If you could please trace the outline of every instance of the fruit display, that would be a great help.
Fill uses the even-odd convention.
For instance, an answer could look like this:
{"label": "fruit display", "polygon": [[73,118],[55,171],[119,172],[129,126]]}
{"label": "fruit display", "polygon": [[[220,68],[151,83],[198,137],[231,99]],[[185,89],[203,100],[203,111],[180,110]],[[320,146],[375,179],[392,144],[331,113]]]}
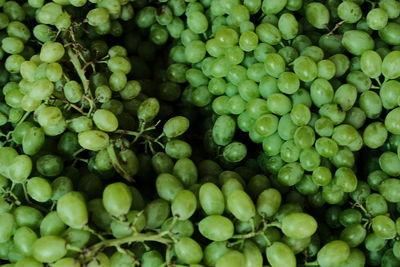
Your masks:
{"label": "fruit display", "polygon": [[314,266],[327,267],[400,266],[400,1],[395,0],[104,0],[0,0],[0,267],[277,267]]}

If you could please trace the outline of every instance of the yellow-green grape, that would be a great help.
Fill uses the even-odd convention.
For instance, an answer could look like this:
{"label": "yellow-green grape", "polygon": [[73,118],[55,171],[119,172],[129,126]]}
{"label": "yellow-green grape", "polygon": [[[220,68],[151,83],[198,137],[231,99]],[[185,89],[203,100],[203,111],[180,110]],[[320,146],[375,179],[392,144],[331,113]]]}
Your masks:
{"label": "yellow-green grape", "polygon": [[262,266],[263,261],[263,257],[259,247],[252,241],[248,240],[245,240],[243,249],[243,253],[245,257],[246,261],[245,267],[252,267],[250,266],[258,267]]}
{"label": "yellow-green grape", "polygon": [[128,213],[132,205],[132,200],[133,200],[131,191],[127,185],[118,181],[117,183],[110,184],[104,189],[103,194],[103,204],[107,212],[113,216],[119,217]]}
{"label": "yellow-green grape", "polygon": [[29,176],[32,170],[32,161],[30,157],[26,155],[18,155],[12,160],[11,165],[8,166],[8,174],[7,176],[15,183],[21,183],[26,181],[26,180]]}
{"label": "yellow-green grape", "polygon": [[248,221],[253,217],[255,216],[256,212],[255,206],[252,199],[250,197],[245,191],[241,190],[236,190],[229,194],[227,198],[227,207],[228,209],[238,220],[243,221]]}
{"label": "yellow-green grape", "polygon": [[203,252],[201,247],[194,239],[187,237],[183,237],[175,244],[174,248],[178,259],[184,263],[189,264],[194,264],[198,263],[202,260],[203,256]]}
{"label": "yellow-green grape", "polygon": [[116,116],[110,111],[105,109],[97,109],[93,116],[93,121],[98,128],[103,131],[110,132],[115,131],[118,127],[118,120]]}
{"label": "yellow-green grape", "polygon": [[173,216],[175,216],[180,220],[186,220],[190,218],[193,214],[195,211],[197,207],[197,202],[196,197],[193,192],[192,192],[188,190],[182,190],[177,193],[171,204],[171,209]]}
{"label": "yellow-green grape", "polygon": [[78,141],[81,146],[86,149],[94,151],[99,151],[105,148],[109,145],[109,137],[107,133],[101,131],[95,130],[85,130],[87,131],[80,132],[78,135]]}
{"label": "yellow-green grape", "polygon": [[44,263],[49,263],[54,262],[64,257],[67,253],[66,242],[63,238],[56,236],[45,236],[37,239],[33,245],[33,257],[38,261]]}
{"label": "yellow-green grape", "polygon": [[137,113],[138,118],[143,121],[145,122],[149,122],[153,120],[157,115],[160,109],[160,106],[158,100],[155,98],[148,98],[142,102],[139,107]]}
{"label": "yellow-green grape", "polygon": [[308,22],[313,26],[318,29],[324,29],[329,22],[330,18],[330,14],[328,8],[324,5],[322,3],[316,2],[310,2],[305,8],[305,16]]}
{"label": "yellow-green grape", "polygon": [[396,234],[396,228],[395,223],[390,217],[383,215],[379,215],[375,217],[374,217],[371,222],[372,228],[375,234],[380,237],[386,239],[393,239]]}
{"label": "yellow-green grape", "polygon": [[0,222],[2,226],[0,229],[0,240],[2,243],[7,241],[11,238],[15,231],[17,225],[15,219],[15,218],[11,213],[5,212],[6,213],[2,213],[0,217]]}
{"label": "yellow-green grape", "polygon": [[317,221],[311,216],[305,213],[292,213],[285,216],[282,221],[282,230],[285,235],[291,238],[301,239],[305,238],[310,237],[314,234],[317,229]]}
{"label": "yellow-green grape", "polygon": [[226,253],[216,261],[215,267],[234,267],[245,266],[246,262],[246,260],[244,254],[236,250],[231,250]]}
{"label": "yellow-green grape", "polygon": [[31,228],[27,227],[20,227],[15,231],[13,239],[15,245],[18,251],[22,253],[25,256],[31,256],[33,251],[32,252],[32,247],[34,243],[38,238],[37,235]]}
{"label": "yellow-green grape", "polygon": [[57,202],[57,213],[61,220],[67,225],[71,227],[76,229],[80,229],[86,226],[88,222],[88,212],[84,198],[81,193],[75,191],[71,191],[62,196]]}
{"label": "yellow-green grape", "polygon": [[27,191],[28,195],[36,201],[41,202],[45,202],[49,200],[51,198],[52,194],[52,189],[50,184],[46,179],[39,177],[33,177],[27,180]]}
{"label": "yellow-green grape", "polygon": [[383,58],[382,67],[382,74],[388,79],[397,79],[400,75],[400,71],[399,69],[400,65],[399,61],[400,55],[400,51],[393,51],[389,53]]}
{"label": "yellow-green grape", "polygon": [[209,182],[210,183],[205,183],[200,187],[199,192],[199,199],[201,208],[202,208],[207,215],[222,215],[225,209],[225,203],[224,196],[221,190],[214,184]]}
{"label": "yellow-green grape", "polygon": [[67,258],[63,258],[57,261],[52,265],[55,267],[81,267],[81,265],[78,260],[70,257],[65,257]]}
{"label": "yellow-green grape", "polygon": [[169,138],[174,138],[179,136],[186,132],[189,127],[190,122],[189,121],[186,117],[180,116],[176,116],[170,119],[164,124],[163,129],[164,134]]}
{"label": "yellow-green grape", "polygon": [[64,47],[61,43],[57,42],[53,42],[49,41],[44,44],[41,49],[40,54],[40,59],[44,62],[50,63],[51,62],[55,62],[61,59],[64,55],[65,51]]}
{"label": "yellow-green grape", "polygon": [[272,267],[281,267],[279,266],[295,267],[296,265],[296,259],[294,254],[292,250],[285,244],[277,241],[278,242],[273,242],[273,244],[272,245],[267,247],[266,251],[266,255],[269,263]]}
{"label": "yellow-green grape", "polygon": [[396,135],[400,134],[400,108],[396,108],[392,110],[386,115],[384,123],[387,130],[389,132]]}
{"label": "yellow-green grape", "polygon": [[257,209],[258,214],[262,216],[263,217],[272,217],[277,212],[281,205],[281,201],[282,199],[281,195],[279,191],[273,188],[269,188],[260,193],[260,194],[257,199],[256,207]]}
{"label": "yellow-green grape", "polygon": [[198,225],[200,233],[205,237],[210,240],[215,241],[223,241],[227,240],[233,236],[234,232],[234,226],[231,220],[223,216],[219,215],[211,215],[204,218],[200,221]]}
{"label": "yellow-green grape", "polygon": [[350,254],[350,249],[349,245],[345,242],[340,240],[333,240],[335,241],[331,241],[323,246],[319,251],[317,255],[317,260],[318,264],[322,267],[326,267],[337,266],[340,264],[344,263],[346,261]]}

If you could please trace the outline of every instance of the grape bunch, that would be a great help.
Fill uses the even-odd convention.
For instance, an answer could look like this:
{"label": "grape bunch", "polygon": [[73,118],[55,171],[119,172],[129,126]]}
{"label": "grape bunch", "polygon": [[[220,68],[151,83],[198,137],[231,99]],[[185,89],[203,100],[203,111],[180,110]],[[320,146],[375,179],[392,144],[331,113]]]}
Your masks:
{"label": "grape bunch", "polygon": [[400,266],[400,51],[400,2],[396,0],[365,1],[361,0],[198,0],[52,0],[1,0],[0,9],[0,265],[10,267],[71,267],[88,266],[199,267],[384,266]]}

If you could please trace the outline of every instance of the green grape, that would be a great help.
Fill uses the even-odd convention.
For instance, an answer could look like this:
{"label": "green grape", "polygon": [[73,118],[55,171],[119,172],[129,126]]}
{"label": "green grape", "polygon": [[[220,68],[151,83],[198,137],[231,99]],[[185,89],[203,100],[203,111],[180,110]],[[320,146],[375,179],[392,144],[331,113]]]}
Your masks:
{"label": "green grape", "polygon": [[302,168],[307,171],[312,171],[320,165],[320,160],[321,162],[320,155],[315,148],[307,148],[302,150],[299,156],[300,163]]}
{"label": "green grape", "polygon": [[163,264],[164,262],[164,260],[161,255],[157,250],[151,250],[144,253],[141,258],[141,266],[145,267],[158,266]]}
{"label": "green grape", "polygon": [[393,134],[400,134],[400,128],[398,123],[400,111],[400,108],[396,108],[392,110],[386,115],[384,123],[386,127],[387,131]]}
{"label": "green grape", "polygon": [[[371,36],[367,33],[362,31],[356,30],[352,30],[350,31],[346,31],[343,36],[342,43],[345,48],[352,54],[357,56],[361,56],[365,51],[372,50],[374,47],[374,42]],[[348,2],[344,2],[342,3],[346,3]],[[348,3],[352,3],[354,2],[350,2]]]}
{"label": "green grape", "polygon": [[388,210],[387,202],[383,196],[376,193],[371,193],[366,199],[365,206],[368,212],[373,216],[385,214]]}
{"label": "green grape", "polygon": [[281,146],[283,145],[283,141],[277,132],[265,138],[264,138],[262,143],[263,151],[269,156],[274,156],[279,154],[280,152]]}
{"label": "green grape", "polygon": [[60,259],[66,255],[67,251],[66,246],[66,242],[63,238],[56,236],[48,236],[37,239],[33,245],[33,257],[40,262],[47,263],[56,261]]}
{"label": "green grape", "polygon": [[288,162],[288,163],[297,161],[299,158],[301,150],[294,142],[293,140],[289,140],[285,142],[284,142],[280,148],[280,155],[283,161]]}
{"label": "green grape", "polygon": [[247,221],[254,217],[256,213],[256,210],[253,202],[246,192],[245,192],[241,190],[236,190],[229,194],[227,198],[227,208],[238,220],[243,221]]}
{"label": "green grape", "polygon": [[45,179],[38,177],[33,177],[28,180],[26,185],[27,187],[27,191],[28,195],[36,201],[41,202],[45,202],[49,200],[51,198],[52,194],[52,189],[50,183]]}
{"label": "green grape", "polygon": [[374,8],[370,10],[369,10],[366,17],[368,27],[374,30],[380,30],[384,28],[387,24],[388,20],[388,15],[384,8]]}
{"label": "green grape", "polygon": [[234,267],[245,266],[246,262],[245,255],[240,252],[236,250],[232,250],[227,252],[223,255],[217,260],[215,266],[218,267]]}
{"label": "green grape", "polygon": [[374,122],[370,124],[364,129],[363,136],[363,138],[365,145],[369,147],[374,149],[379,147],[383,145],[385,142],[387,138],[388,134],[386,129],[383,123],[379,122]]}
{"label": "green grape", "polygon": [[7,212],[3,213],[2,213],[0,217],[0,222],[2,226],[0,229],[0,240],[2,243],[7,241],[11,238],[15,231],[16,226],[16,222],[14,216],[11,214]]}
{"label": "green grape", "polygon": [[344,241],[352,248],[359,246],[364,240],[366,236],[367,232],[365,228],[360,224],[353,224],[351,225],[346,227],[340,234],[340,239]]}
{"label": "green grape", "polygon": [[333,88],[331,84],[328,80],[322,78],[318,78],[312,82],[310,89],[310,93],[311,99],[316,106],[320,107],[331,102],[332,101],[334,97],[334,93]]}
{"label": "green grape", "polygon": [[295,16],[290,13],[285,13],[280,16],[279,19],[278,23],[278,27],[281,32],[282,36],[282,38],[286,40],[290,40],[297,36],[299,30],[299,26]]}
{"label": "green grape", "polygon": [[81,193],[75,191],[71,191],[63,195],[57,202],[57,213],[60,219],[67,225],[74,228],[79,229],[85,227],[88,222],[88,213],[85,201]]}
{"label": "green grape", "polygon": [[298,77],[294,73],[290,72],[284,72],[280,74],[277,81],[277,85],[279,89],[282,93],[288,94],[292,94],[296,92],[299,88],[300,86],[300,82]]}
{"label": "green grape", "polygon": [[379,191],[382,196],[386,199],[386,201],[395,203],[398,202],[399,202],[399,197],[397,193],[396,194],[398,187],[399,189],[400,184],[398,179],[390,178],[388,179],[386,179],[380,183],[379,187]]}
{"label": "green grape", "polygon": [[345,192],[352,192],[356,189],[357,185],[357,178],[353,171],[349,168],[345,167],[342,167],[337,169],[334,175],[334,183],[338,186]]}
{"label": "green grape", "polygon": [[317,2],[310,2],[305,8],[305,16],[308,22],[314,27],[318,29],[324,29],[329,22],[330,18],[330,16],[329,11],[327,7],[321,3]]}
{"label": "green grape", "polygon": [[379,215],[375,217],[374,217],[371,222],[372,228],[375,234],[380,237],[386,239],[392,239],[396,234],[396,228],[395,224],[391,218],[384,215]]}
{"label": "green grape", "polygon": [[263,1],[262,4],[262,11],[266,14],[276,14],[278,13],[286,7],[287,1],[280,1],[274,0],[276,1]]}
{"label": "green grape", "polygon": [[209,24],[207,19],[204,14],[199,11],[189,13],[187,18],[187,22],[189,29],[195,33],[199,34],[204,33],[207,29]]}
{"label": "green grape", "polygon": [[19,228],[15,231],[13,239],[14,243],[15,246],[18,251],[25,256],[31,256],[33,251],[32,252],[32,247],[34,243],[37,239],[38,238],[35,232],[31,229],[27,227],[23,227]]}
{"label": "green grape", "polygon": [[322,196],[325,201],[330,204],[336,204],[343,200],[344,195],[344,191],[337,185],[334,183],[332,182],[327,185],[322,187]]}
{"label": "green grape", "polygon": [[93,121],[96,126],[101,130],[103,131],[110,132],[115,131],[118,127],[118,120],[116,116],[111,112],[105,109],[97,109],[93,116]]}
{"label": "green grape", "polygon": [[211,183],[204,183],[200,188],[199,193],[199,197],[200,205],[204,211],[207,215],[221,215],[223,212],[225,208],[225,204],[224,197],[221,191],[215,184]]}
{"label": "green grape", "polygon": [[95,130],[84,130],[78,134],[78,141],[81,146],[86,149],[94,151],[99,151],[105,148],[109,145],[109,137],[107,133],[101,131]]}
{"label": "green grape", "polygon": [[157,115],[160,109],[160,105],[157,99],[155,98],[148,98],[141,103],[137,112],[137,117],[138,115],[139,120],[143,120],[145,122],[149,122],[153,120]]}
{"label": "green grape", "polygon": [[350,84],[342,84],[338,89],[337,87],[334,97],[334,102],[339,105],[343,109],[341,110],[347,111],[352,108],[356,101],[357,97],[357,88],[354,86]]}
{"label": "green grape", "polygon": [[123,221],[113,220],[110,225],[111,230],[113,235],[117,238],[122,238],[127,237],[132,235],[134,231],[139,232],[143,230],[146,225],[146,220],[143,213],[138,211],[133,210],[128,213],[126,217],[127,221]]}
{"label": "green grape", "polygon": [[284,60],[282,56],[277,53],[268,53],[265,57],[264,61],[265,67],[267,74],[273,77],[278,78],[280,74],[284,72],[285,70],[286,65]]}
{"label": "green grape", "polygon": [[166,173],[162,173],[157,177],[156,182],[156,187],[158,195],[162,198],[166,200],[171,201],[175,198],[179,191],[183,190],[183,186],[179,179],[176,177],[170,174]]}
{"label": "green grape", "polygon": [[382,71],[381,69],[382,63],[382,59],[379,55],[378,53],[373,50],[366,50],[361,54],[360,63],[361,70],[369,77],[372,78],[376,78],[380,76]]}
{"label": "green grape", "polygon": [[64,176],[60,176],[52,181],[51,185],[52,187],[52,195],[51,199],[53,200],[57,200],[62,196],[67,193],[71,191],[73,191],[73,186],[72,182],[70,178]]}
{"label": "green grape", "polygon": [[393,51],[389,53],[383,58],[382,65],[382,74],[388,79],[395,79],[399,77],[400,77],[400,74],[397,69],[397,60],[400,55],[400,51]]}
{"label": "green grape", "polygon": [[223,158],[229,162],[239,162],[243,160],[246,156],[247,154],[247,150],[246,146],[243,143],[239,142],[232,142],[224,148],[223,153]]}
{"label": "green grape", "polygon": [[180,190],[176,195],[171,204],[171,208],[172,214],[178,218],[180,220],[186,220],[190,218],[196,210],[197,204],[196,196],[190,191],[188,190]]}
{"label": "green grape", "polygon": [[384,9],[387,12],[388,18],[395,18],[399,16],[400,12],[400,6],[396,1],[388,0],[384,0],[379,3],[380,8]]}
{"label": "green grape", "polygon": [[[192,185],[196,183],[198,178],[198,173],[197,168],[193,161],[187,158],[183,158],[178,160],[173,167],[171,166],[173,174],[176,177],[186,186],[188,186]],[[172,165],[172,160],[171,163]]]}
{"label": "green grape", "polygon": [[12,160],[11,165],[8,166],[8,174],[7,176],[15,183],[21,183],[26,181],[26,180],[29,176],[32,170],[32,161],[30,157],[26,155],[18,155]]}
{"label": "green grape", "polygon": [[282,38],[281,33],[277,27],[270,23],[260,23],[256,28],[256,32],[258,36],[261,41],[270,45],[276,45],[280,43]]}
{"label": "green grape", "polygon": [[73,258],[65,257],[67,258],[63,258],[55,262],[54,265],[56,267],[68,267],[66,266],[73,267],[79,267],[81,266],[78,260],[77,260]]}
{"label": "green grape", "polygon": [[[267,108],[273,113],[281,116],[286,114],[289,113],[292,108],[292,106],[290,98],[283,94],[279,93],[275,93],[268,97],[267,102]],[[278,132],[279,130],[279,125],[278,127]],[[290,119],[290,115],[288,118]]]}
{"label": "green grape", "polygon": [[239,45],[242,50],[246,52],[249,52],[254,50],[257,48],[259,40],[258,39],[258,35],[253,31],[244,31],[240,36],[239,41]]}
{"label": "green grape", "polygon": [[215,122],[212,133],[214,142],[219,145],[226,145],[230,143],[232,139],[235,132],[236,125],[235,121],[229,116],[227,115],[223,115],[219,117],[218,118]]}
{"label": "green grape", "polygon": [[341,76],[349,69],[350,65],[350,61],[348,57],[346,55],[342,54],[336,54],[332,56],[328,59],[335,63],[336,69],[335,77],[339,77]]}
{"label": "green grape", "polygon": [[392,109],[398,106],[397,99],[399,98],[400,94],[400,84],[398,81],[394,80],[390,80],[383,83],[379,91],[380,99],[381,97],[382,104],[385,109]]}
{"label": "green grape", "polygon": [[337,8],[337,12],[340,19],[341,19],[347,23],[355,23],[360,20],[362,16],[362,12],[360,6],[353,2],[349,2],[345,1],[340,4]]}
{"label": "green grape", "polygon": [[346,242],[339,240],[333,240],[335,241],[331,241],[325,245],[321,248],[317,255],[317,260],[319,264],[321,267],[338,265],[343,263],[346,261],[350,254],[350,248]]}
{"label": "green grape", "polygon": [[225,254],[232,250],[226,245],[228,245],[227,241],[216,241],[209,243],[204,249],[204,258],[203,260],[207,267],[208,266],[215,266],[215,264],[218,260],[220,258]]}
{"label": "green grape", "polygon": [[131,207],[132,203],[132,195],[130,189],[124,183],[119,182],[111,184],[104,188],[103,195],[103,204],[108,213],[114,216],[121,216],[128,213]]}
{"label": "green grape", "polygon": [[193,264],[198,263],[202,260],[203,256],[203,252],[201,247],[195,240],[188,237],[183,237],[175,244],[174,248],[178,259],[184,263],[189,264]]}
{"label": "green grape", "polygon": [[389,22],[383,28],[379,30],[379,36],[385,43],[393,45],[398,45],[400,44],[400,40],[398,36],[398,34],[400,30],[400,24],[396,22]]}
{"label": "green grape", "polygon": [[95,267],[110,266],[110,260],[108,256],[103,253],[99,253],[86,265],[89,267]]}
{"label": "green grape", "polygon": [[36,162],[36,168],[39,173],[44,176],[53,177],[58,176],[62,171],[64,167],[64,164],[62,159],[58,156],[50,154],[46,154],[38,158]]}
{"label": "green grape", "polygon": [[245,257],[246,261],[246,263],[244,266],[248,267],[251,266],[262,266],[263,261],[263,257],[260,250],[257,245],[253,242],[249,240],[245,240],[243,249],[243,253]]}
{"label": "green grape", "polygon": [[194,229],[193,223],[189,220],[174,221],[174,220],[173,216],[164,222],[161,228],[161,230],[167,230],[174,234],[178,239],[181,237],[189,237],[193,235]]}
{"label": "green grape", "polygon": [[317,77],[318,73],[318,69],[317,65],[310,57],[306,56],[299,56],[293,63],[293,70],[294,72],[300,80],[305,82],[309,82],[313,80]]}
{"label": "green grape", "polygon": [[309,237],[314,234],[317,229],[317,223],[315,219],[311,216],[305,213],[292,213],[285,216],[282,221],[282,230],[285,235],[291,238],[301,239]]}
{"label": "green grape", "polygon": [[266,252],[267,257],[269,264],[270,262],[271,267],[286,266],[296,266],[296,259],[294,254],[292,250],[285,244],[281,242],[275,241],[277,242],[273,242],[271,246],[267,247]]}
{"label": "green grape", "polygon": [[71,80],[64,85],[64,94],[66,98],[66,99],[72,103],[76,103],[80,101],[83,94],[83,90],[81,85],[77,82],[73,80]]}
{"label": "green grape", "polygon": [[54,235],[56,236],[61,234],[66,228],[66,226],[62,220],[61,220],[56,211],[52,211],[47,214],[43,219],[40,224],[40,235],[43,236]]}
{"label": "green grape", "polygon": [[391,176],[398,176],[400,173],[400,165],[398,165],[400,161],[396,153],[388,151],[383,153],[382,153],[379,158],[379,165],[384,172]]}
{"label": "green grape", "polygon": [[366,262],[366,258],[364,254],[360,249],[356,248],[352,248],[350,251],[350,255],[349,256],[345,262],[339,265],[341,267],[352,266],[356,267],[357,266],[362,267],[360,266],[365,266]]}
{"label": "green grape", "polygon": [[227,240],[233,236],[234,232],[234,226],[231,220],[223,216],[219,215],[210,215],[205,217],[200,221],[198,225],[200,233],[205,237],[213,241],[223,241]]}
{"label": "green grape", "polygon": [[291,186],[297,184],[301,179],[304,173],[304,171],[300,164],[296,162],[292,162],[294,163],[288,163],[286,164],[279,170],[278,175],[278,181],[282,184],[287,186]]}
{"label": "green grape", "polygon": [[368,251],[371,251],[376,252],[380,250],[386,246],[387,240],[383,238],[380,237],[373,232],[367,235],[365,239],[365,246]]}

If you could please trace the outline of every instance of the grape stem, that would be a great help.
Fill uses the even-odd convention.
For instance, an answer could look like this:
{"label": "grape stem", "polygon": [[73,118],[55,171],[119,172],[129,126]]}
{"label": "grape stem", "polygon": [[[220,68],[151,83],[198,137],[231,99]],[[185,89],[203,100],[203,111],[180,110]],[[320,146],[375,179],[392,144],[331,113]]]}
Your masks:
{"label": "grape stem", "polygon": [[70,59],[78,75],[81,80],[85,94],[89,93],[89,81],[86,77],[82,68],[82,66],[77,56],[72,50],[71,48],[67,48],[67,52]]}
{"label": "grape stem", "polygon": [[142,233],[134,234],[131,236],[115,239],[110,239],[104,240],[94,245],[87,250],[90,251],[91,255],[95,255],[98,251],[108,247],[117,247],[126,244],[137,242],[151,241],[161,243],[166,245],[170,245],[171,244],[171,240],[163,237],[166,233],[167,232],[162,232],[158,234],[152,234]]}
{"label": "grape stem", "polygon": [[124,169],[121,165],[117,156],[115,152],[114,146],[115,145],[111,144],[107,147],[107,151],[113,166],[118,173],[125,179],[130,182],[134,182],[135,181]]}

